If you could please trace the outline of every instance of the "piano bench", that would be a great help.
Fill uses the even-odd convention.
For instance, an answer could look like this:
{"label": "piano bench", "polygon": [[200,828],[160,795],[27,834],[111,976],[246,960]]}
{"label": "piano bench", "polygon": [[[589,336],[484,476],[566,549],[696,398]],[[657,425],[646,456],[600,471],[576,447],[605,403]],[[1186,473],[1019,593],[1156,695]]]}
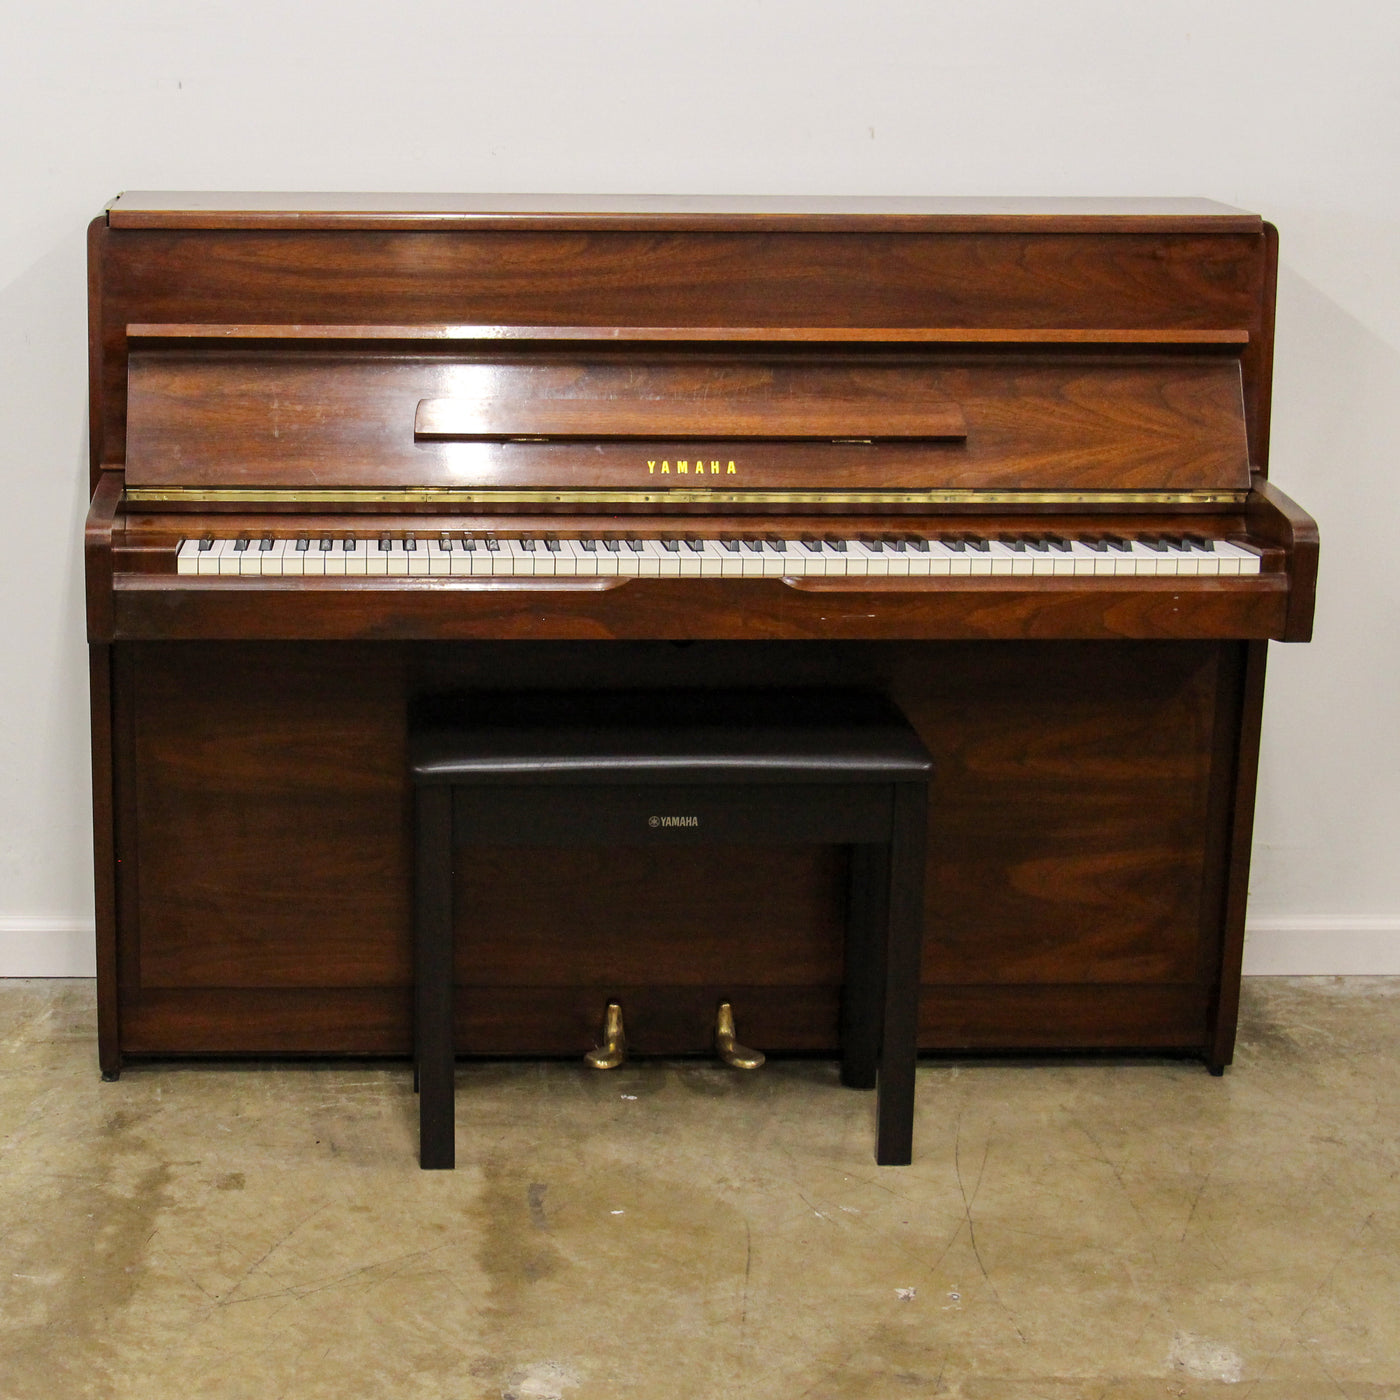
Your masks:
{"label": "piano bench", "polygon": [[424,1169],[454,1166],[453,864],[470,845],[527,846],[689,845],[709,842],[846,844],[853,850],[841,1017],[842,1083],[877,1090],[876,1162],[885,1166],[911,1161],[930,756],[903,717],[883,700],[840,692],[724,696],[684,692],[644,697],[565,696],[496,697],[467,703],[470,722],[416,726],[409,745],[416,820],[414,1070],[420,1097],[420,1164]]}

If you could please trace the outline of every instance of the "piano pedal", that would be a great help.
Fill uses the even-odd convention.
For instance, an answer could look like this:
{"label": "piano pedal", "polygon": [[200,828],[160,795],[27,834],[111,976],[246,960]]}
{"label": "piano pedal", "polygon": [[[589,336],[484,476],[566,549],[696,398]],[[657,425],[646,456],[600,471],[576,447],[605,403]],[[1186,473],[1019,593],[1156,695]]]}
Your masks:
{"label": "piano pedal", "polygon": [[621,1008],[618,1002],[609,1002],[605,1012],[601,1044],[588,1052],[584,1057],[587,1064],[596,1070],[612,1070],[623,1064],[626,1058],[626,1041]]}
{"label": "piano pedal", "polygon": [[766,1058],[763,1052],[745,1046],[737,1042],[731,1003],[725,1002],[720,1004],[717,1013],[715,1033],[715,1046],[719,1058],[730,1067],[745,1070],[752,1070],[762,1067]]}

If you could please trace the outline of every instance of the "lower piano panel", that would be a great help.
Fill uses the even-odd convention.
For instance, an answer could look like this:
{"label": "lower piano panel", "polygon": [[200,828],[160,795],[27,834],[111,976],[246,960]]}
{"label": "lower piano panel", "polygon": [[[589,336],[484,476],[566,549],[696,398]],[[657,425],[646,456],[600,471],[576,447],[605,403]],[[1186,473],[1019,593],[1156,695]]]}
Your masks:
{"label": "lower piano panel", "polygon": [[[131,999],[124,1010],[124,1048],[129,1055],[403,1055],[410,1051],[410,991],[398,988],[149,990]],[[924,986],[921,998],[922,1050],[960,1052],[1091,1050],[1199,1052],[1205,1004],[1197,986]],[[756,1044],[794,1053],[832,1051],[836,1043],[839,991],[835,986],[782,987],[723,984],[708,986],[615,986],[608,989],[628,1008],[627,1029],[632,1052],[665,1055],[699,1054],[711,1049],[716,1004],[721,994],[734,1003],[737,1022]],[[602,1011],[597,988],[536,986],[524,988],[457,988],[456,1033],[462,1055],[574,1057],[597,1039]]]}
{"label": "lower piano panel", "polygon": [[[935,756],[921,1043],[928,1050],[1164,1049],[1209,1054],[1220,986],[1239,975],[1222,961],[1226,877],[1240,724],[1243,646],[1218,642],[392,643],[151,643],[115,647],[119,951],[99,971],[118,990],[121,1054],[403,1054],[410,1044],[409,808],[402,749],[409,706],[418,696],[472,686],[633,687],[873,684],[894,695]],[[574,1055],[591,1045],[607,998],[621,998],[638,1054],[706,1051],[717,999],[734,1001],[742,1038],[773,1051],[829,1051],[836,1047],[845,861],[839,850],[781,847],[608,852],[479,850],[459,876],[458,1037],[461,1053]]]}

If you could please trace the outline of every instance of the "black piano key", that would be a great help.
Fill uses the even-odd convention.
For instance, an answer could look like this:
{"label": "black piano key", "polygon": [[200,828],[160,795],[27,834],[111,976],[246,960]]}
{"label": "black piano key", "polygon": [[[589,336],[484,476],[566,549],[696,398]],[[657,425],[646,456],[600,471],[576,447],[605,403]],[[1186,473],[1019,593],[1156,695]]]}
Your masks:
{"label": "black piano key", "polygon": [[331,537],[322,537],[319,542],[319,548],[320,552],[333,552],[335,540]]}
{"label": "black piano key", "polygon": [[764,537],[764,542],[773,553],[783,554],[787,552],[787,542],[778,536],[770,534]]}
{"label": "black piano key", "polygon": [[634,553],[642,553],[645,548],[645,541],[639,538],[628,536],[625,541],[629,550]]}
{"label": "black piano key", "polygon": [[357,548],[357,538],[352,536],[347,536],[342,542],[342,546],[343,552],[350,553],[356,552]]}
{"label": "black piano key", "polygon": [[1168,552],[1167,546],[1160,536],[1149,534],[1138,536],[1135,542],[1155,552],[1163,553]]}
{"label": "black piano key", "polygon": [[309,539],[305,537],[298,537],[295,546],[297,552],[307,552],[309,549]]}
{"label": "black piano key", "polygon": [[613,553],[620,553],[621,547],[621,543],[616,537],[608,537],[603,540],[606,551]]}
{"label": "black piano key", "polygon": [[213,536],[210,535],[203,538],[199,541],[198,548],[198,552],[206,552],[211,551],[215,542]]}
{"label": "black piano key", "polygon": [[964,540],[969,548],[981,553],[990,553],[990,540],[980,536],[968,533],[963,536]]}
{"label": "black piano key", "polygon": [[485,548],[489,552],[499,552],[501,547],[500,541],[493,535],[488,534],[484,537],[482,542]]}
{"label": "black piano key", "polygon": [[263,536],[259,543],[259,550],[262,552],[267,552],[272,550],[274,545],[274,541],[272,537],[268,536]]}
{"label": "black piano key", "polygon": [[464,552],[471,553],[475,553],[477,546],[477,542],[474,536],[469,532],[464,532],[461,538],[461,542]]}
{"label": "black piano key", "polygon": [[832,551],[843,554],[847,552],[847,544],[846,540],[836,535],[829,534],[824,537],[825,543]]}
{"label": "black piano key", "polygon": [[1210,542],[1203,536],[1188,533],[1183,537],[1186,544],[1193,550],[1209,553],[1214,553]]}
{"label": "black piano key", "polygon": [[925,553],[929,552],[929,542],[927,538],[921,536],[911,535],[905,537],[906,543],[916,552]]}
{"label": "black piano key", "polygon": [[942,538],[940,542],[946,547],[954,552],[963,553],[967,552],[967,543],[961,536],[950,536]]}
{"label": "black piano key", "polygon": [[561,552],[561,545],[560,540],[555,536],[549,535],[544,537],[544,543],[547,551],[553,553],[557,553]]}
{"label": "black piano key", "polygon": [[1035,536],[1022,536],[1025,548],[1032,551],[1043,554],[1049,552],[1049,544],[1045,539]]}
{"label": "black piano key", "polygon": [[998,537],[998,542],[1013,552],[1021,553],[1026,552],[1027,546],[1024,537],[1003,534]]}
{"label": "black piano key", "polygon": [[662,547],[668,552],[675,553],[679,552],[681,543],[679,539],[664,537],[661,540]]}
{"label": "black piano key", "polygon": [[598,538],[588,537],[582,537],[579,541],[582,548],[587,552],[596,553],[598,548],[599,542]]}
{"label": "black piano key", "polygon": [[403,548],[405,552],[416,552],[417,548],[416,537],[412,534],[405,534],[403,541]]}
{"label": "black piano key", "polygon": [[440,534],[439,543],[441,550],[449,553],[453,551],[453,543],[449,534],[445,532]]}
{"label": "black piano key", "polygon": [[1044,537],[1049,548],[1061,553],[1068,553],[1073,550],[1069,540],[1061,536],[1053,534],[1049,534]]}
{"label": "black piano key", "polygon": [[858,536],[858,542],[863,546],[873,552],[878,553],[882,553],[884,549],[883,542],[875,537],[867,534],[862,534]]}
{"label": "black piano key", "polygon": [[532,537],[525,536],[519,539],[520,546],[523,551],[532,553],[536,551],[537,545],[537,541]]}
{"label": "black piano key", "polygon": [[761,554],[763,547],[763,539],[752,537],[745,537],[743,541],[743,547],[752,553]]}
{"label": "black piano key", "polygon": [[906,541],[902,538],[893,534],[886,534],[881,536],[882,543],[888,548],[897,553],[904,553],[906,549]]}
{"label": "black piano key", "polygon": [[238,554],[246,551],[250,542],[247,537],[240,537],[235,541],[234,550]]}
{"label": "black piano key", "polygon": [[739,553],[741,545],[738,538],[730,536],[720,536],[720,543],[723,549],[731,553]]}
{"label": "black piano key", "polygon": [[811,552],[816,553],[822,552],[823,548],[823,541],[812,535],[808,534],[803,534],[800,538],[800,543]]}
{"label": "black piano key", "polygon": [[687,549],[694,553],[703,553],[705,548],[705,543],[703,539],[692,535],[686,537],[684,542]]}
{"label": "black piano key", "polygon": [[1104,545],[1111,550],[1122,553],[1131,553],[1131,543],[1123,537],[1113,534],[1102,536]]}
{"label": "black piano key", "polygon": [[1098,537],[1080,537],[1077,542],[1089,549],[1098,553],[1103,553],[1107,552],[1108,546],[1107,541]]}

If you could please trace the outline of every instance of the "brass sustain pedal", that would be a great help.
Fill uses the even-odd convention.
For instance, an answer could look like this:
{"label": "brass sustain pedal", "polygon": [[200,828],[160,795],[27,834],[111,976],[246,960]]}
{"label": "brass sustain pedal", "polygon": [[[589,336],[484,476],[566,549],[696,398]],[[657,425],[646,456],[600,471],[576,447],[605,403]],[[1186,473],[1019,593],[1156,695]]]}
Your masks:
{"label": "brass sustain pedal", "polygon": [[763,1066],[766,1057],[763,1052],[744,1046],[737,1041],[731,1003],[725,1002],[720,1004],[717,1012],[715,1032],[715,1047],[720,1060],[735,1069],[753,1070]]}
{"label": "brass sustain pedal", "polygon": [[609,1002],[606,1008],[603,1026],[602,1043],[585,1054],[585,1062],[591,1067],[598,1070],[612,1070],[623,1064],[626,1059],[626,1040],[621,1007],[618,1002]]}
{"label": "brass sustain pedal", "polygon": [[[731,1003],[725,1002],[718,1006],[715,1029],[715,1047],[718,1057],[730,1067],[743,1070],[752,1070],[762,1067],[766,1058],[764,1053],[738,1043]],[[625,1031],[621,1006],[618,1002],[608,1002],[605,1012],[601,1043],[585,1054],[585,1063],[596,1070],[612,1070],[623,1064],[627,1056]]]}

